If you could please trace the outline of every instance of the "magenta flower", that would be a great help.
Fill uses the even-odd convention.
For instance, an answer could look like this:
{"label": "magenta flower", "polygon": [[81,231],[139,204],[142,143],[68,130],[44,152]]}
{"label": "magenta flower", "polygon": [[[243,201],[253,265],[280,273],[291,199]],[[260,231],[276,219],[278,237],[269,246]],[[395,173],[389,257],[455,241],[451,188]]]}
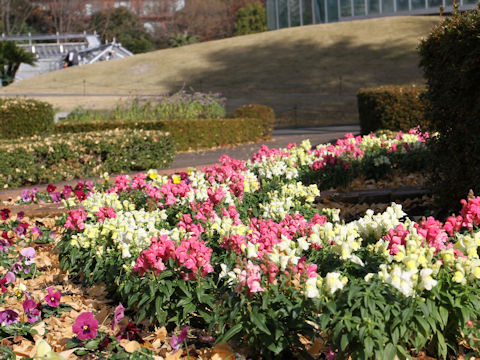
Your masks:
{"label": "magenta flower", "polygon": [[56,190],[56,186],[52,185],[53,184],[48,184],[48,185],[46,189],[46,190],[49,194],[55,191]]}
{"label": "magenta flower", "polygon": [[11,211],[9,209],[5,208],[0,210],[0,218],[3,220],[7,220],[9,217],[9,215]]}
{"label": "magenta flower", "polygon": [[45,298],[45,300],[49,306],[53,307],[57,307],[60,303],[61,295],[61,293],[57,291],[56,290],[55,292],[53,287],[51,287],[47,289],[48,293]]}
{"label": "magenta flower", "polygon": [[23,307],[29,323],[34,323],[40,320],[40,312],[37,307],[38,305],[34,300],[30,299],[26,299],[23,303]]}
{"label": "magenta flower", "polygon": [[59,192],[52,192],[51,194],[50,192],[50,196],[53,203],[59,203],[61,202],[61,198],[62,194]]}
{"label": "magenta flower", "polygon": [[92,312],[86,312],[79,315],[76,320],[72,327],[73,331],[78,337],[81,340],[93,339],[97,336],[98,322],[93,316]]}
{"label": "magenta flower", "polygon": [[22,222],[18,224],[18,226],[13,229],[15,232],[17,236],[22,238],[26,235],[26,231],[28,228],[28,224],[24,222]]}
{"label": "magenta flower", "polygon": [[119,304],[116,308],[114,313],[114,317],[112,323],[112,331],[116,326],[124,317],[124,310],[125,310],[122,304],[120,302]]}
{"label": "magenta flower", "polygon": [[182,330],[179,336],[175,335],[173,335],[170,341],[170,344],[175,352],[177,352],[180,348],[181,345],[186,338],[188,334],[189,326],[188,326],[183,329]]}
{"label": "magenta flower", "polygon": [[8,309],[7,310],[1,311],[0,312],[0,324],[2,324],[2,326],[13,324],[18,322],[18,315],[15,311]]}

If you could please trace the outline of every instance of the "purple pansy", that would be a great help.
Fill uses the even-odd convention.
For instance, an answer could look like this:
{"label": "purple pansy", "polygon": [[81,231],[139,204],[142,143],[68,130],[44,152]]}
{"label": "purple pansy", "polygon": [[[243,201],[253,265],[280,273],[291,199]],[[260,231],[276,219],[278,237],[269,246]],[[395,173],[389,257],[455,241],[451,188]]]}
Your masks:
{"label": "purple pansy", "polygon": [[8,309],[7,310],[1,311],[0,312],[0,324],[4,325],[8,325],[19,322],[18,321],[18,313],[15,312],[15,311]]}
{"label": "purple pansy", "polygon": [[77,335],[80,340],[93,339],[97,336],[98,322],[93,316],[92,312],[84,312],[78,316],[73,326],[72,325],[73,332]]}
{"label": "purple pansy", "polygon": [[61,293],[57,291],[54,291],[54,289],[55,288],[51,287],[47,289],[48,294],[46,295],[45,300],[49,306],[53,307],[57,307],[60,303],[61,295]]}

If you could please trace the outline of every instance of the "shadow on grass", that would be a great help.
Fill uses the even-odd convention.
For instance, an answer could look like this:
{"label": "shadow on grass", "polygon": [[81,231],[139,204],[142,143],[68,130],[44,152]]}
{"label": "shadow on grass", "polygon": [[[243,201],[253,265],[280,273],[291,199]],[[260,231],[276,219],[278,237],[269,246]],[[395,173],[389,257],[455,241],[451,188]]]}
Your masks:
{"label": "shadow on grass", "polygon": [[[300,42],[286,40],[271,42],[266,46],[260,42],[252,46],[239,46],[210,53],[207,59],[213,64],[209,70],[187,69],[183,76],[195,90],[221,92],[228,98],[228,110],[232,111],[239,105],[250,103],[262,103],[273,107],[279,118],[286,120],[284,126],[353,123],[358,121],[355,93],[360,87],[369,87],[388,84],[422,83],[422,74],[418,67],[418,56],[411,42],[405,41],[399,36],[397,42],[365,45],[358,45],[353,41],[345,37],[331,45],[324,44],[316,39]],[[177,90],[183,86],[183,82],[173,78],[167,78],[161,81],[170,88]]]}

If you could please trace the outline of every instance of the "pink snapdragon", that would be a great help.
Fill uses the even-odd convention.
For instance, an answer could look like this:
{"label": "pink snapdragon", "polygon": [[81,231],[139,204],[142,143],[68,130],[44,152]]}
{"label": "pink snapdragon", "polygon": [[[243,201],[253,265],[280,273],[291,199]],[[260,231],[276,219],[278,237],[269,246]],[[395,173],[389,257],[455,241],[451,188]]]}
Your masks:
{"label": "pink snapdragon", "polygon": [[84,229],[85,227],[84,221],[87,219],[87,213],[81,208],[79,209],[69,210],[68,212],[67,219],[65,225],[66,228],[79,231]]}
{"label": "pink snapdragon", "polygon": [[273,157],[277,157],[282,158],[290,156],[290,152],[285,152],[279,149],[275,149],[275,148],[271,149],[266,145],[262,145],[259,149],[252,157],[252,161],[255,162],[259,162],[263,161],[263,157],[269,159]]}
{"label": "pink snapdragon", "polygon": [[443,227],[446,232],[451,236],[453,236],[454,232],[458,231],[462,228],[464,220],[462,216],[451,216],[449,217],[448,217]]}
{"label": "pink snapdragon", "polygon": [[132,270],[142,276],[147,272],[151,270],[157,275],[167,268],[165,265],[169,259],[175,260],[179,268],[185,267],[189,272],[180,271],[185,280],[190,280],[195,278],[198,271],[204,276],[213,271],[213,267],[210,263],[211,254],[213,250],[206,246],[204,242],[195,236],[182,240],[178,246],[175,242],[169,239],[167,235],[163,235],[158,238],[153,238],[149,248],[142,251],[135,264]]}
{"label": "pink snapdragon", "polygon": [[248,287],[248,295],[251,296],[255,293],[264,291],[260,284],[261,280],[261,270],[260,266],[253,264],[249,259],[247,264],[246,269],[242,270],[238,275],[238,279],[239,283],[236,289],[237,292],[241,292],[244,287]]}
{"label": "pink snapdragon", "polygon": [[382,238],[388,242],[388,247],[387,247],[390,251],[390,255],[396,255],[399,251],[398,246],[402,246],[406,247],[406,237],[410,232],[404,228],[402,224],[398,224],[394,229],[389,229],[387,234]]}
{"label": "pink snapdragon", "polygon": [[461,199],[461,203],[463,206],[460,214],[463,218],[463,226],[471,230],[475,226],[480,225],[480,197],[476,197],[474,198],[470,198],[467,200]]}
{"label": "pink snapdragon", "polygon": [[104,222],[106,218],[111,218],[109,219],[116,218],[116,214],[115,210],[111,207],[100,207],[98,212],[95,215],[97,216],[97,220],[102,223]]}
{"label": "pink snapdragon", "polygon": [[428,217],[428,218],[420,223],[420,225],[416,223],[414,225],[416,229],[418,234],[426,240],[428,245],[435,248],[437,252],[440,250],[446,249],[448,247],[453,247],[452,243],[448,243],[449,240],[448,235],[444,228],[442,223],[432,217]]}

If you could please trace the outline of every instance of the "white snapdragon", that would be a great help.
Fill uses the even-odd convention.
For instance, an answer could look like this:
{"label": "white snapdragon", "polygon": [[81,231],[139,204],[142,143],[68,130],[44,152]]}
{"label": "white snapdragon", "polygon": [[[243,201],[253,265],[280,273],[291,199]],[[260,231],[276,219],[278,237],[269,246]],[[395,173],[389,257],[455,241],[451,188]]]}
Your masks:
{"label": "white snapdragon", "polygon": [[327,274],[324,280],[324,285],[325,289],[328,293],[333,294],[338,290],[341,290],[348,283],[348,279],[344,276],[337,272],[332,272]]}

